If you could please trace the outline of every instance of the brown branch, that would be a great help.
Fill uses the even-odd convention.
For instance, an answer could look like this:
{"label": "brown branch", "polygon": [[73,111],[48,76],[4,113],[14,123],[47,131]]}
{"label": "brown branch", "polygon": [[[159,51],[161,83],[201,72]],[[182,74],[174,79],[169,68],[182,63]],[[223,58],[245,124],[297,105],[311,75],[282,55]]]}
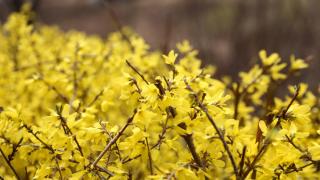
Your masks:
{"label": "brown branch", "polygon": [[286,116],[286,114],[293,103],[297,98],[299,94],[300,88],[300,86],[296,86],[295,89],[295,93],[290,102],[287,106],[285,110],[283,111],[282,112],[282,118],[285,118]]}
{"label": "brown branch", "polygon": [[269,140],[266,140],[265,144],[261,147],[258,153],[254,158],[252,162],[248,164],[248,169],[244,172],[242,177],[241,178],[241,179],[245,179],[249,174],[251,171],[255,169],[255,166],[258,161],[259,161],[266,151],[269,144],[270,144]]}
{"label": "brown branch", "polygon": [[23,127],[32,135],[43,145],[45,149],[47,149],[53,153],[55,152],[55,151],[51,145],[49,145],[43,141],[43,140],[38,137],[36,133],[34,133],[32,129],[31,128],[31,127],[26,126],[28,125],[23,124],[22,127]]}
{"label": "brown branch", "polygon": [[[165,137],[166,132],[168,128],[167,126],[168,118],[167,118],[165,122],[165,126],[164,124],[161,134],[160,133],[159,138],[157,142],[158,143],[156,143],[151,147],[151,151],[152,150],[157,147],[161,148],[160,147],[162,143],[163,141],[163,140]],[[126,159],[123,160],[122,163],[125,164],[142,156],[142,154],[140,154],[136,155],[136,156],[132,158]]]}
{"label": "brown branch", "polygon": [[240,91],[240,87],[241,87],[240,83],[237,83],[237,86],[235,90],[232,90],[232,92],[234,93],[235,99],[234,101],[235,105],[234,103],[235,110],[234,115],[234,119],[237,119],[238,117],[238,108],[241,98],[247,94],[248,93],[248,89],[256,82],[258,81],[260,77],[264,74],[264,70],[263,72],[259,74],[249,83],[244,87],[243,87],[242,91]]}
{"label": "brown branch", "polygon": [[130,80],[132,84],[134,84],[137,89],[137,91],[140,95],[142,91],[138,84],[136,79],[135,78],[131,78]]}
{"label": "brown branch", "polygon": [[95,166],[97,169],[98,170],[107,174],[110,176],[114,176],[114,174],[109,170],[105,168],[98,165]]}
{"label": "brown branch", "polygon": [[8,156],[8,160],[11,161],[12,161],[17,151],[17,150],[20,146],[23,140],[23,138],[20,138],[19,142],[17,144],[13,144],[12,151]]}
{"label": "brown branch", "polygon": [[165,94],[165,90],[161,83],[161,82],[158,78],[154,84],[157,88],[159,91],[159,95],[160,99],[163,99],[163,97]]}
{"label": "brown branch", "polygon": [[277,115],[278,121],[275,127],[279,128],[280,127],[281,129],[281,118],[286,119],[287,119],[287,113],[290,108],[295,100],[296,100],[299,94],[300,88],[300,86],[296,86],[295,90],[295,94],[294,95],[289,103],[286,108]]}
{"label": "brown branch", "polygon": [[244,146],[242,151],[241,158],[239,165],[239,176],[241,177],[243,173],[245,160],[245,157],[247,146]]}
{"label": "brown branch", "polygon": [[138,69],[131,64],[127,59],[126,61],[127,65],[141,77],[144,82],[148,85],[149,85],[149,83],[145,78],[138,70]]}
{"label": "brown branch", "polygon": [[55,158],[55,162],[57,166],[60,178],[60,180],[63,180],[63,176],[61,170],[57,157],[55,155],[54,160]]}
{"label": "brown branch", "polygon": [[[38,137],[36,133],[34,133],[32,129],[31,128],[31,127],[26,126],[28,125],[23,124],[22,128],[23,127],[27,129],[25,130],[29,131],[27,132],[34,136],[37,140],[41,142],[41,143],[44,147],[44,148],[49,150],[50,152],[54,154],[55,152],[55,151],[51,145],[49,145],[43,141],[43,140]],[[58,159],[57,161],[57,157],[56,154],[54,158],[59,171],[60,177],[61,180],[63,179],[63,178],[59,164]]]}
{"label": "brown branch", "polygon": [[302,153],[306,151],[304,151],[300,148],[302,147],[297,146],[293,141],[293,139],[289,138],[286,134],[285,137],[286,137],[288,142],[296,149]]}
{"label": "brown branch", "polygon": [[190,91],[193,95],[197,103],[200,108],[206,115],[206,116],[218,134],[219,138],[221,141],[227,153],[233,167],[234,172],[237,180],[238,179],[239,179],[238,173],[238,169],[233,156],[228,146],[226,140],[225,142],[224,136],[219,128],[212,117],[209,113],[207,107],[202,103],[200,101],[198,96],[195,92],[187,82],[185,79],[184,81],[186,85],[186,89]]}
{"label": "brown branch", "polygon": [[166,120],[163,126],[161,134],[160,133],[159,138],[157,142],[157,143],[152,146],[151,149],[154,149],[155,147],[159,146],[160,149],[161,142],[162,143],[168,128],[168,126],[167,128],[168,118],[166,118]]}
{"label": "brown branch", "polygon": [[310,163],[305,165],[298,168],[291,169],[287,170],[284,171],[285,174],[289,174],[289,173],[301,171],[305,168],[314,164],[314,162],[312,162]]}
{"label": "brown branch", "polygon": [[[160,135],[159,134],[159,138],[157,142],[158,143],[156,143],[151,147],[151,151],[152,150],[157,147],[161,148],[160,147],[162,143],[163,141],[163,140],[165,137],[166,132],[168,128],[167,126],[168,118],[167,118],[164,126]],[[140,154],[136,155],[136,156],[132,158],[126,159],[123,160],[122,163],[125,164],[142,156],[142,154]]]}
{"label": "brown branch", "polygon": [[88,107],[92,106],[103,94],[104,93],[104,89],[100,91],[88,105]]}
{"label": "brown branch", "polygon": [[116,143],[116,142],[120,137],[129,125],[133,120],[135,115],[136,115],[137,111],[135,108],[133,115],[129,118],[128,119],[126,123],[118,133],[112,138],[104,149],[98,156],[92,164],[92,165],[94,168],[104,155],[109,149],[112,145]]}
{"label": "brown branch", "polygon": [[[204,168],[204,164],[202,163],[201,159],[197,153],[196,150],[193,140],[192,134],[184,134],[186,135],[181,135],[181,136],[184,140],[185,141],[192,156],[194,160],[198,167],[203,168]],[[183,123],[178,124],[179,127],[185,130],[186,130],[187,127],[185,123],[181,122]]]}
{"label": "brown branch", "polygon": [[158,146],[159,146],[159,150],[160,149],[161,143],[162,143],[168,128],[167,126],[168,122],[168,120],[174,118],[177,114],[175,108],[171,106],[168,106],[166,109],[167,118],[166,118],[165,122],[162,126],[162,131],[156,144],[155,144],[150,148],[153,149]]}
{"label": "brown branch", "polygon": [[25,176],[26,180],[29,180],[29,173],[27,169],[27,167],[24,168],[25,172]]}
{"label": "brown branch", "polygon": [[[258,153],[252,162],[249,166],[249,168],[245,172],[242,177],[244,179],[246,178],[249,173],[253,170],[255,165],[266,151],[267,148],[270,143],[268,139],[266,139],[265,142],[265,144],[263,145]],[[289,109],[293,103],[297,98],[299,94],[300,87],[298,86],[296,89],[295,93],[291,100],[287,106],[281,113],[282,114],[278,115],[278,122],[276,126],[273,128],[276,128],[280,126],[280,118],[286,118],[286,115]],[[290,143],[295,147],[301,152],[302,149],[295,145],[290,139],[290,138],[286,136],[288,140],[290,140],[289,143]],[[257,134],[262,131],[258,128],[258,130]]]}
{"label": "brown branch", "polygon": [[[41,142],[42,145],[52,153],[53,153],[54,155],[55,151],[51,145],[49,145],[46,143],[41,139],[37,136],[37,134],[32,131],[31,127],[29,127],[26,125],[24,123],[22,127],[26,128],[29,133],[34,136],[37,140]],[[63,178],[59,164],[58,159],[57,161],[57,157],[56,154],[54,158],[59,171],[60,177],[61,180],[63,179]]]}
{"label": "brown branch", "polygon": [[[104,125],[100,119],[99,122],[99,123],[103,131],[104,132],[108,135],[111,140],[113,137],[111,134],[111,133],[108,132],[106,128],[105,123]],[[116,151],[119,157],[120,161],[122,161],[122,159],[119,148],[117,143],[116,141],[115,146],[117,151]]]}
{"label": "brown branch", "polygon": [[6,162],[14,174],[17,179],[20,180],[20,178],[13,166],[10,161],[6,156],[4,152],[3,152],[1,148],[0,147],[0,151]]}
{"label": "brown branch", "polygon": [[150,172],[152,176],[154,174],[153,170],[152,157],[149,145],[147,137],[145,139],[148,152],[149,164]]}
{"label": "brown branch", "polygon": [[76,135],[73,134],[71,130],[67,124],[67,122],[65,118],[63,117],[62,113],[63,109],[62,104],[60,107],[56,106],[56,112],[58,116],[58,118],[61,122],[61,124],[63,127],[65,134],[68,135],[72,136],[72,138],[76,144],[78,148],[78,150],[80,153],[82,157],[84,157],[82,149],[77,139]]}
{"label": "brown branch", "polygon": [[241,98],[245,96],[248,92],[248,89],[253,85],[264,75],[265,75],[269,67],[263,67],[262,72],[257,75],[256,77],[244,87],[243,87],[242,91],[240,91],[241,83],[239,82],[238,81],[236,89],[231,88],[231,90],[233,93],[235,97],[234,104],[234,119],[237,119],[238,117],[238,108]]}

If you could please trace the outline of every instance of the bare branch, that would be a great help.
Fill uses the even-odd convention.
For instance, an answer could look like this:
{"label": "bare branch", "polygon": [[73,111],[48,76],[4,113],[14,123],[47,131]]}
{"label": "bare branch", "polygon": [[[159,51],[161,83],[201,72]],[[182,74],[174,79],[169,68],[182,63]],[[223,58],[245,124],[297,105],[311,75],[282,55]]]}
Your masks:
{"label": "bare branch", "polygon": [[63,128],[66,135],[68,135],[72,136],[72,137],[78,148],[78,150],[80,153],[82,157],[84,157],[82,149],[77,139],[76,135],[73,134],[71,130],[67,124],[67,122],[65,118],[63,117],[62,112],[63,108],[61,105],[60,107],[56,106],[56,113],[57,111],[58,118],[61,122],[61,124]]}
{"label": "bare branch", "polygon": [[6,156],[4,152],[3,152],[1,148],[0,147],[0,151],[6,162],[14,174],[17,179],[20,180],[20,178],[13,166],[9,160]]}
{"label": "bare branch", "polygon": [[238,169],[233,156],[228,146],[226,140],[225,142],[224,136],[219,128],[212,117],[209,113],[207,108],[200,100],[198,96],[195,92],[187,82],[185,79],[184,81],[186,85],[186,89],[190,91],[193,95],[197,103],[200,108],[206,115],[206,116],[210,122],[211,123],[218,134],[219,138],[221,141],[227,153],[233,167],[233,169],[237,179],[239,179],[238,173]]}
{"label": "bare branch", "polygon": [[155,174],[153,173],[153,169],[152,158],[150,149],[147,137],[145,139],[148,152],[149,164],[150,171],[151,175]]}
{"label": "bare branch", "polygon": [[59,163],[59,162],[56,156],[55,157],[54,156],[55,162],[57,166],[60,178],[60,180],[63,180],[63,177]]}
{"label": "bare branch", "polygon": [[285,136],[286,138],[289,143],[296,149],[302,153],[306,151],[301,150],[303,149],[297,145],[293,142],[293,138],[289,138],[286,134]]}
{"label": "bare branch", "polygon": [[241,156],[241,160],[239,164],[239,176],[241,177],[243,172],[245,160],[245,158],[247,146],[244,146],[242,152]]}
{"label": "bare branch", "polygon": [[37,133],[33,132],[33,131],[30,126],[29,128],[27,125],[23,124],[22,127],[23,127],[32,135],[39,141],[40,141],[42,145],[43,145],[45,149],[47,149],[53,153],[55,152],[55,151],[51,145],[49,145],[42,140],[42,139],[38,137]]}
{"label": "bare branch", "polygon": [[290,102],[287,106],[285,110],[283,111],[282,112],[282,118],[285,118],[287,113],[289,109],[292,105],[293,103],[297,98],[299,94],[300,88],[300,86],[296,86],[295,89],[295,93]]}
{"label": "bare branch", "polygon": [[100,91],[88,105],[88,107],[92,106],[103,94],[104,93],[104,89]]}
{"label": "bare branch", "polygon": [[20,147],[23,140],[23,138],[21,138],[17,144],[13,144],[12,150],[11,154],[8,155],[8,160],[11,161],[12,161],[19,147]]}
{"label": "bare branch", "polygon": [[92,165],[94,168],[101,159],[104,155],[109,149],[112,145],[116,143],[116,142],[120,137],[129,125],[133,120],[135,115],[136,115],[137,111],[135,108],[134,113],[130,118],[129,117],[126,123],[118,133],[112,138],[104,149],[98,156],[92,164]]}
{"label": "bare branch", "polygon": [[251,171],[255,169],[255,166],[256,164],[261,158],[266,151],[269,144],[270,144],[269,140],[266,140],[264,144],[260,149],[258,153],[250,164],[248,164],[248,168],[243,174],[243,176],[241,176],[241,179],[245,179],[248,176]]}
{"label": "bare branch", "polygon": [[109,175],[110,176],[114,176],[114,174],[109,170],[98,165],[94,166],[100,171],[105,173]]}
{"label": "bare branch", "polygon": [[145,78],[138,70],[138,69],[131,64],[127,59],[126,61],[127,65],[141,77],[144,82],[148,85],[149,85],[149,83]]}

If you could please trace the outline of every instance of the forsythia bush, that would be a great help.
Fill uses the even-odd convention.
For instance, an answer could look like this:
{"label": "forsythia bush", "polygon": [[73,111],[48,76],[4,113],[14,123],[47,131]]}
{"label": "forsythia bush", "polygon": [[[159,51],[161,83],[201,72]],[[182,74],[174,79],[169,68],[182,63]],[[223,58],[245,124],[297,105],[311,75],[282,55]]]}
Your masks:
{"label": "forsythia bush", "polygon": [[277,53],[269,55],[263,50],[259,53],[260,61],[247,72],[240,72],[238,80],[233,82],[230,78],[214,79],[214,68],[210,66],[202,68],[196,51],[185,41],[177,45],[178,54],[172,51],[166,56],[157,51],[150,51],[144,40],[129,30],[113,33],[106,40],[78,32],[62,32],[54,27],[33,25],[28,21],[29,13],[14,13],[0,29],[0,179],[186,179],[319,179],[320,167],[320,117],[318,96],[309,91],[305,83],[289,87],[287,95],[283,98],[276,97],[279,87],[289,78],[299,74],[300,70],[309,67],[304,60],[291,57],[289,65],[282,61]]}

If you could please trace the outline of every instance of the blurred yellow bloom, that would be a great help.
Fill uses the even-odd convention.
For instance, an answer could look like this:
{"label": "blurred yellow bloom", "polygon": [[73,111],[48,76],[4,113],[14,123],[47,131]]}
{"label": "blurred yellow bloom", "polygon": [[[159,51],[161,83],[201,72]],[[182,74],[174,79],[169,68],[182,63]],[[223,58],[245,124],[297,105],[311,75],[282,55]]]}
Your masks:
{"label": "blurred yellow bloom", "polygon": [[267,56],[267,54],[266,50],[262,50],[259,52],[259,56],[264,66],[269,66],[273,64],[275,64],[279,62],[280,62],[281,58],[280,58],[279,54],[275,53],[273,53],[269,56]]}
{"label": "blurred yellow bloom", "polygon": [[296,59],[294,55],[291,55],[290,58],[290,62],[291,64],[290,69],[293,70],[305,69],[306,68],[309,66],[303,59]]}
{"label": "blurred yellow bloom", "polygon": [[179,54],[176,54],[172,49],[167,56],[165,55],[163,55],[164,60],[166,64],[172,64],[170,65],[174,64],[178,55]]}

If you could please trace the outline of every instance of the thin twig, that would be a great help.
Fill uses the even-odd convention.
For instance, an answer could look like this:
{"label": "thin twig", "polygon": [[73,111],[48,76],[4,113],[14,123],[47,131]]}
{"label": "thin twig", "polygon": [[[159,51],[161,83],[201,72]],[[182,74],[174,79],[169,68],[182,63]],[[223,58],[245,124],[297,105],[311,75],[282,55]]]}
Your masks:
{"label": "thin twig", "polygon": [[[161,145],[163,141],[163,140],[165,137],[166,132],[168,128],[167,126],[168,120],[168,118],[166,118],[165,125],[163,127],[161,134],[160,133],[158,141],[151,147],[151,151],[152,150],[157,147],[159,147],[159,149]],[[125,164],[142,156],[142,154],[140,154],[136,155],[136,156],[132,158],[126,159],[123,160],[122,163]]]}
{"label": "thin twig", "polygon": [[270,144],[269,140],[266,140],[265,144],[262,146],[258,153],[253,160],[248,166],[248,169],[244,172],[242,177],[241,178],[241,179],[245,179],[249,174],[255,167],[256,164],[261,158],[266,151],[269,144]]}
{"label": "thin twig", "polygon": [[146,144],[148,152],[149,166],[151,175],[155,174],[153,172],[153,170],[152,157],[149,145],[147,137],[145,137]]}
{"label": "thin twig", "polygon": [[104,93],[104,89],[100,91],[88,105],[88,107],[92,106],[103,94]]}
{"label": "thin twig", "polygon": [[0,147],[0,151],[6,162],[14,174],[17,179],[20,180],[20,178],[17,173],[13,166],[9,160],[6,156],[4,152],[3,152],[1,148]]}
{"label": "thin twig", "polygon": [[241,177],[243,172],[245,160],[245,157],[247,146],[244,146],[242,151],[241,158],[239,165],[239,176]]}
{"label": "thin twig", "polygon": [[32,129],[31,128],[31,127],[26,126],[28,125],[23,124],[22,127],[23,127],[32,135],[40,142],[41,142],[41,143],[44,147],[45,148],[52,152],[53,154],[55,151],[51,145],[49,145],[43,141],[43,140],[38,137],[36,133],[34,133]]}
{"label": "thin twig", "polygon": [[[26,128],[29,133],[34,136],[37,140],[41,142],[41,144],[53,154],[55,153],[55,151],[51,145],[49,145],[43,141],[43,140],[38,137],[36,133],[34,133],[32,129],[30,128],[32,127],[29,127],[26,125],[24,123],[22,127]],[[63,178],[59,164],[58,159],[57,161],[56,154],[54,158],[59,171],[60,177],[61,180],[63,179]]]}
{"label": "thin twig", "polygon": [[258,81],[262,76],[263,75],[267,72],[267,69],[264,67],[260,73],[251,81],[244,87],[243,86],[242,91],[240,91],[241,83],[238,82],[237,85],[236,89],[231,89],[235,97],[234,104],[234,119],[237,119],[238,117],[238,111],[239,105],[241,98],[242,98],[248,93],[248,89]]}
{"label": "thin twig", "polygon": [[168,128],[167,126],[168,120],[168,118],[166,118],[165,125],[164,123],[163,128],[161,134],[160,133],[159,138],[157,142],[158,143],[156,143],[150,148],[153,149],[158,146],[159,146],[160,149],[161,142],[162,143]]}
{"label": "thin twig", "polygon": [[288,170],[283,173],[288,174],[294,172],[301,171],[305,168],[314,164],[314,162],[312,162],[310,163],[305,165],[298,168]]}
{"label": "thin twig", "polygon": [[20,147],[23,140],[23,138],[20,138],[19,142],[17,144],[13,144],[12,151],[8,156],[8,160],[11,161],[12,161],[16,153],[18,148]]}
{"label": "thin twig", "polygon": [[137,91],[140,95],[142,91],[138,84],[136,79],[135,78],[131,78],[130,80],[132,83],[133,84],[134,84],[137,89]]}
{"label": "thin twig", "polygon": [[286,108],[282,113],[282,118],[285,118],[287,113],[289,109],[293,103],[297,98],[299,94],[300,88],[300,86],[296,86],[295,89],[295,93],[290,102],[287,106]]}
{"label": "thin twig", "polygon": [[[196,151],[196,150],[193,140],[192,134],[183,134],[185,135],[181,135],[181,136],[184,140],[185,141],[192,156],[194,160],[198,167],[203,168],[204,168],[204,166],[201,160],[201,159]],[[180,123],[178,126],[183,129],[186,130],[186,124],[184,123]]]}
{"label": "thin twig", "polygon": [[[105,123],[104,125],[100,119],[99,122],[99,123],[104,133],[105,132],[109,137],[110,138],[112,139],[114,137],[111,135],[112,134],[108,132],[106,128]],[[116,153],[118,154],[120,161],[122,161],[122,159],[119,148],[117,142],[115,144],[116,149]]]}
{"label": "thin twig", "polygon": [[98,156],[92,164],[92,165],[94,168],[101,159],[104,155],[115,142],[116,144],[116,142],[120,137],[129,125],[133,120],[135,115],[136,115],[137,111],[138,110],[134,110],[134,114],[129,118],[128,119],[126,123],[118,133],[112,138],[104,149]]}
{"label": "thin twig", "polygon": [[286,134],[285,137],[286,137],[288,142],[296,149],[302,153],[306,152],[304,151],[297,145],[293,142],[293,139],[289,138]]}
{"label": "thin twig", "polygon": [[63,176],[61,170],[58,160],[55,155],[54,160],[55,158],[55,162],[57,166],[60,178],[60,180],[63,180]]}
{"label": "thin twig", "polygon": [[126,61],[127,65],[138,74],[147,85],[149,85],[149,83],[145,78],[138,70],[138,69],[131,64],[127,59]]}
{"label": "thin twig", "polygon": [[224,136],[219,128],[212,117],[209,113],[207,107],[201,102],[200,101],[198,96],[195,92],[187,82],[186,79],[184,81],[186,85],[186,89],[190,91],[193,95],[197,103],[200,108],[206,115],[206,116],[218,134],[219,138],[221,141],[227,153],[233,167],[234,172],[237,179],[239,179],[238,173],[238,169],[233,156],[228,146],[226,140],[225,142]]}
{"label": "thin twig", "polygon": [[109,175],[110,176],[114,176],[114,173],[113,173],[109,170],[105,168],[98,165],[94,166],[100,171],[105,173]]}
{"label": "thin twig", "polygon": [[65,134],[68,135],[72,136],[72,138],[76,144],[78,148],[78,150],[80,153],[82,157],[84,157],[82,149],[77,139],[76,135],[73,134],[71,130],[67,124],[67,122],[65,118],[64,118],[62,114],[63,108],[62,106],[58,107],[57,105],[56,108],[56,112],[60,121],[61,121],[61,125],[62,125],[65,131]]}
{"label": "thin twig", "polygon": [[[244,173],[242,177],[244,179],[246,178],[249,173],[253,170],[255,165],[266,151],[267,148],[270,143],[268,139],[266,139],[265,142],[266,142],[261,148],[258,153],[255,157],[251,164],[250,164],[248,169]],[[281,113],[278,117],[278,122],[276,126],[273,128],[276,128],[280,126],[280,118],[285,118],[286,115],[289,109],[293,103],[297,98],[299,94],[300,87],[298,86],[296,89],[295,93],[291,100],[287,106]],[[261,131],[259,127],[258,130],[257,135],[259,131],[260,133]],[[294,144],[293,141],[292,144]]]}

